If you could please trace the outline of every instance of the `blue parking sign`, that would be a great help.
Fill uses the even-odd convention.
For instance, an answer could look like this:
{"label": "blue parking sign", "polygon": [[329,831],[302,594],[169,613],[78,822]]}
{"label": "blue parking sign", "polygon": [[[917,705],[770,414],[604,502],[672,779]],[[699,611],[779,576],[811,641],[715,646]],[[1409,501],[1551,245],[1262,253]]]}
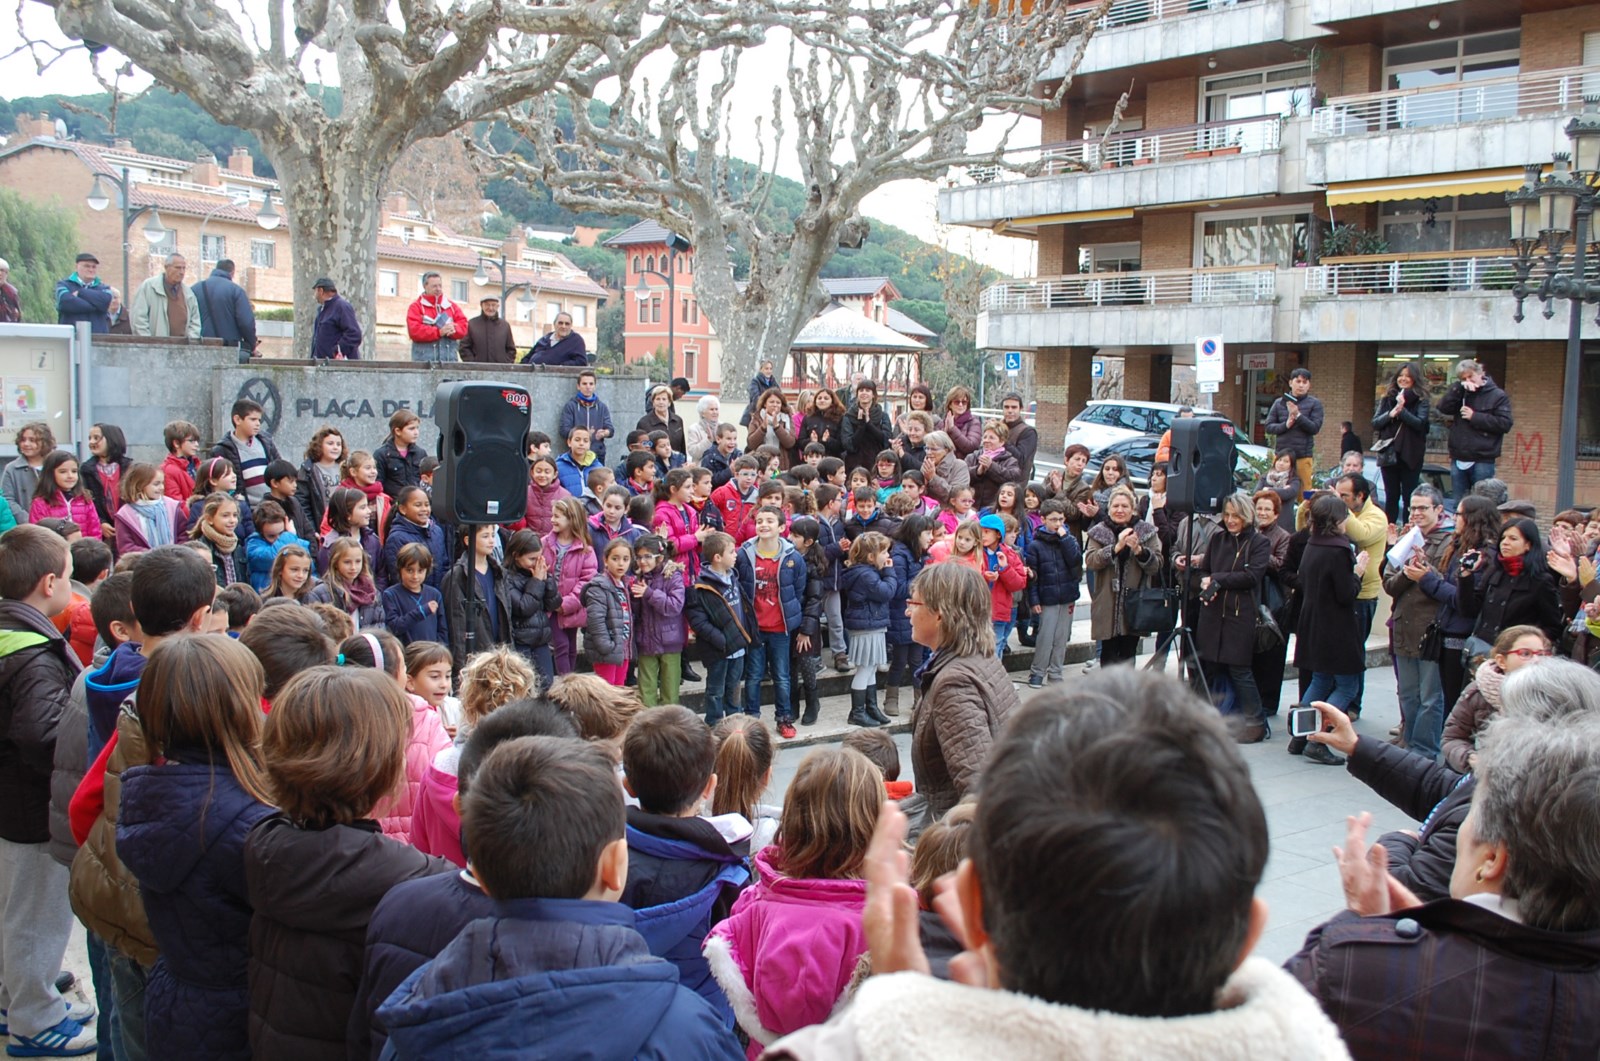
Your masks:
{"label": "blue parking sign", "polygon": [[1020,351],[1007,351],[1005,354],[1005,371],[1014,373],[1020,372],[1022,365],[1022,355]]}

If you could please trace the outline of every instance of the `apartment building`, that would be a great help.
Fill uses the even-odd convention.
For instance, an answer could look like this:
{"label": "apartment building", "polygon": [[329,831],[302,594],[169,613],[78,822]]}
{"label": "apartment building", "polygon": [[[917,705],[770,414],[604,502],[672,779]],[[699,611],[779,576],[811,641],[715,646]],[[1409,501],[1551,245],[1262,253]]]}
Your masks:
{"label": "apartment building", "polygon": [[[1228,373],[1212,400],[1255,440],[1289,369],[1310,367],[1331,421],[1319,439],[1319,467],[1337,463],[1340,420],[1349,418],[1366,438],[1377,397],[1400,362],[1422,360],[1431,390],[1442,394],[1454,360],[1475,356],[1510,393],[1517,418],[1498,468],[1516,493],[1549,507],[1562,446],[1578,445],[1578,498],[1600,501],[1600,327],[1586,325],[1579,438],[1560,439],[1558,394],[1580,382],[1562,379],[1568,305],[1547,321],[1533,301],[1522,324],[1512,320],[1510,223],[1503,193],[1522,185],[1525,166],[1570,148],[1562,127],[1600,87],[1600,4],[1542,0],[1117,0],[1101,20],[1061,108],[1040,114],[1040,147],[1014,152],[1009,160],[1029,170],[985,169],[954,175],[938,196],[941,220],[1036,239],[1038,276],[994,285],[982,297],[978,343],[993,350],[1025,350],[1033,355],[1041,434],[1053,446],[1091,393],[1093,361],[1120,357],[1126,398],[1169,400],[1174,366],[1192,365],[1198,336],[1222,336]],[[1108,129],[1120,94],[1131,96],[1120,124]],[[1444,429],[1433,438],[1443,462]]]}
{"label": "apartment building", "polygon": [[[259,313],[309,299],[312,277],[302,277],[296,290],[291,251],[296,204],[285,204],[273,179],[256,175],[250,152],[237,148],[224,163],[207,155],[190,161],[143,154],[126,141],[103,144],[57,138],[55,126],[45,117],[21,116],[16,135],[0,154],[0,183],[31,200],[70,211],[76,218],[80,246],[100,256],[102,280],[128,291],[161,270],[164,257],[177,251],[188,259],[190,282],[208,276],[216,261],[228,257],[236,263],[236,277]],[[376,308],[376,336],[363,348],[381,357],[410,358],[404,315],[421,290],[421,275],[432,270],[442,274],[446,294],[475,315],[483,295],[507,289],[502,312],[511,322],[519,346],[527,347],[548,330],[557,312],[569,311],[592,351],[596,349],[598,309],[609,293],[560,254],[528,247],[520,238],[503,241],[465,236],[411,209],[402,196],[383,202],[378,243],[377,289],[372,292],[342,291],[355,303],[371,298]],[[120,257],[123,240],[120,196],[110,180],[126,174],[133,206],[146,209],[131,223],[127,282]],[[305,356],[305,344],[274,337],[263,327],[264,352],[272,356]],[[110,203],[97,212],[86,203],[98,175]],[[263,207],[270,197],[278,223],[269,229],[262,225]],[[164,234],[154,241],[143,234],[152,227],[152,210]]]}

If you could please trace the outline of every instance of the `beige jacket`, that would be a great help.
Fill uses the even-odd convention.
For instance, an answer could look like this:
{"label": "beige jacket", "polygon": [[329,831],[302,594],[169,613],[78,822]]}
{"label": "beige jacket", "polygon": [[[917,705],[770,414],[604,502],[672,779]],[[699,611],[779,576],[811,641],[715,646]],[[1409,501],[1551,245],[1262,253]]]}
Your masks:
{"label": "beige jacket", "polygon": [[[164,274],[159,273],[141,283],[136,289],[129,308],[131,329],[136,336],[170,337]],[[197,299],[189,285],[179,284],[184,296],[187,316],[185,330],[187,340],[201,339],[201,318]]]}

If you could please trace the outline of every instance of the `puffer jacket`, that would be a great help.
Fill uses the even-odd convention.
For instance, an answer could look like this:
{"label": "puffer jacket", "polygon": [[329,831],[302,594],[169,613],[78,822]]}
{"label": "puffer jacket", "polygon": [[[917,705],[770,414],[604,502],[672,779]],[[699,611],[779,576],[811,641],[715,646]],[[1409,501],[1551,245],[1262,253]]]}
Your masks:
{"label": "puffer jacket", "polygon": [[40,844],[50,840],[50,801],[58,727],[69,708],[69,696],[81,668],[68,643],[40,611],[20,601],[0,600],[0,837],[17,844]]}
{"label": "puffer jacket", "polygon": [[1477,737],[1500,710],[1500,689],[1505,677],[1494,660],[1490,658],[1479,666],[1476,680],[1465,687],[1452,709],[1443,727],[1441,739],[1441,754],[1445,765],[1462,774],[1471,772],[1470,758],[1477,750]]}
{"label": "puffer jacket", "polygon": [[692,505],[679,506],[669,502],[662,502],[655,509],[656,533],[664,538],[672,548],[674,557],[684,568],[683,579],[687,587],[698,576],[700,567],[700,543],[696,535],[700,525],[699,514]]}
{"label": "puffer jacket", "polygon": [[1120,553],[1114,551],[1119,528],[1108,522],[1093,523],[1086,533],[1084,564],[1088,570],[1105,573],[1095,580],[1091,601],[1091,637],[1098,641],[1129,634],[1126,628],[1125,605],[1133,591],[1155,584],[1163,559],[1156,526],[1146,521],[1133,522],[1142,555],[1131,549]]}
{"label": "puffer jacket", "polygon": [[467,865],[461,838],[461,819],[453,801],[459,792],[459,779],[456,772],[457,752],[452,751],[437,756],[425,773],[415,801],[411,844],[426,854],[442,857],[459,867]]}
{"label": "puffer jacket", "polygon": [[927,560],[926,556],[914,556],[911,548],[902,542],[896,541],[891,546],[892,570],[895,574],[895,588],[889,606],[889,623],[886,640],[887,645],[912,644],[912,635],[910,621],[906,614],[906,609],[911,583],[922,570]]}
{"label": "puffer jacket", "polygon": [[561,601],[558,580],[553,570],[542,580],[537,580],[528,572],[516,566],[507,569],[504,583],[512,618],[512,642],[519,647],[536,648],[550,644],[552,616],[559,610]]}
{"label": "puffer jacket", "polygon": [[561,599],[558,626],[563,629],[575,629],[586,625],[587,614],[581,595],[585,585],[596,576],[599,566],[595,553],[577,540],[570,547],[561,545],[553,532],[543,540],[543,548],[551,570],[556,572]]}
{"label": "puffer jacket", "polygon": [[323,827],[298,826],[281,814],[264,818],[248,835],[243,853],[248,902],[253,910],[249,938],[249,1041],[255,1061],[347,1061],[346,1035],[360,976],[368,922],[379,901],[396,884],[430,874],[454,871],[453,865],[382,836],[378,823],[369,820]]}
{"label": "puffer jacket", "polygon": [[1075,605],[1079,595],[1083,571],[1082,552],[1076,540],[1066,531],[1056,535],[1042,528],[1035,533],[1025,552],[1025,563],[1036,573],[1036,577],[1030,580],[1028,594],[1029,606]]}
{"label": "puffer jacket", "polygon": [[635,576],[635,582],[643,581],[646,587],[644,595],[633,602],[633,617],[635,625],[635,656],[671,655],[681,653],[686,643],[685,599],[687,591],[679,565],[669,562],[650,574]]}
{"label": "puffer jacket", "polygon": [[[991,599],[991,621],[1004,623],[1013,619],[1016,592],[1025,588],[1027,580],[1026,566],[1015,550],[1002,544],[995,552],[992,565],[997,577],[990,583]],[[977,555],[980,562],[976,565],[981,575],[992,566],[987,550],[980,549]],[[1001,569],[999,562],[1003,556],[1006,565]]]}
{"label": "puffer jacket", "polygon": [[93,500],[84,493],[67,497],[58,491],[51,499],[34,497],[29,510],[28,521],[36,524],[46,518],[57,518],[76,524],[86,538],[99,541],[102,537],[101,524]]}
{"label": "puffer jacket", "polygon": [[596,514],[589,518],[590,535],[594,545],[594,553],[597,558],[602,557],[606,548],[614,538],[621,538],[631,546],[646,533],[645,529],[634,524],[624,515],[614,533],[605,521],[603,514]]}
{"label": "puffer jacket", "polygon": [[434,561],[423,582],[438,589],[451,563],[450,549],[445,530],[438,521],[430,519],[426,527],[420,526],[397,512],[383,541],[378,563],[374,570],[374,577],[381,588],[400,584],[398,565],[398,555],[401,548],[409,544],[422,544],[428,549]]}
{"label": "puffer jacket", "polygon": [[[778,571],[778,602],[781,608],[786,632],[792,634],[797,632],[803,617],[807,572],[807,566],[802,556],[787,538],[779,538],[780,551],[777,557]],[[752,538],[738,549],[736,571],[745,605],[745,616],[753,634],[758,628],[755,611],[757,540]]]}
{"label": "puffer jacket", "polygon": [[240,787],[225,758],[177,748],[159,765],[131,767],[124,776],[121,811],[116,830],[116,852],[137,879],[150,926],[162,952],[148,978],[145,999],[147,1016],[146,1045],[152,1058],[247,1059],[250,1055],[247,1031],[248,999],[248,938],[251,913],[244,882],[243,847],[250,829],[273,811]]}
{"label": "puffer jacket", "polygon": [[913,722],[911,757],[918,790],[928,799],[931,820],[941,816],[967,794],[974,792],[994,741],[1009,716],[1021,708],[1011,678],[993,653],[963,656],[936,651],[918,677],[923,696]]}
{"label": "puffer jacket", "polygon": [[[143,904],[138,881],[116,853],[116,832],[120,808],[123,772],[136,766],[148,765],[151,759],[132,700],[125,703],[115,722],[115,737],[91,766],[84,785],[103,779],[103,804],[75,858],[70,871],[69,896],[74,913],[84,925],[110,947],[150,968],[158,956],[158,947]],[[103,762],[103,770],[97,780],[94,773]]]}
{"label": "puffer jacket", "polygon": [[451,745],[451,739],[445,730],[436,709],[426,701],[413,694],[407,694],[412,708],[412,725],[405,752],[406,765],[404,783],[394,795],[380,802],[373,812],[385,836],[410,845],[413,819],[425,775],[431,767],[436,753]]}
{"label": "puffer jacket", "polygon": [[606,574],[600,574],[584,587],[582,596],[587,616],[585,628],[584,648],[591,664],[622,664],[632,658],[633,611],[631,594],[628,587],[632,580],[619,586]]}
{"label": "puffer jacket", "polygon": [[559,476],[547,487],[541,487],[530,479],[527,490],[526,512],[522,521],[512,525],[511,530],[530,529],[542,537],[551,532],[553,505],[558,500],[574,496],[562,485]]}
{"label": "puffer jacket", "polygon": [[[270,584],[271,570],[278,553],[290,546],[298,546],[310,552],[310,543],[300,538],[289,529],[284,529],[277,538],[269,542],[258,532],[250,536],[244,543],[245,571],[249,584],[259,593],[265,591]],[[235,566],[238,561],[237,549],[235,555]]]}
{"label": "puffer jacket", "polygon": [[895,595],[899,575],[895,567],[891,566],[881,571],[870,564],[859,563],[845,567],[842,573],[840,590],[843,607],[843,623],[847,631],[887,631],[890,622],[889,603]]}

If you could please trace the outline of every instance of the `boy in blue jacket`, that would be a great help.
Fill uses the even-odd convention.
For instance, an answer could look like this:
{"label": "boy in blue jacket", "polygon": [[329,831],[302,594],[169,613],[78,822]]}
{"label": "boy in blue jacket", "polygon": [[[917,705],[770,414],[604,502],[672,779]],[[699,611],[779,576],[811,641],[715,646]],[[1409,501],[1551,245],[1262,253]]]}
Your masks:
{"label": "boy in blue jacket", "polygon": [[377,1012],[389,1033],[386,1057],[441,1059],[511,1055],[526,1058],[600,1057],[654,1059],[690,1057],[735,1061],[743,1055],[730,1030],[703,999],[680,984],[673,965],[650,955],[629,908],[616,902],[627,880],[629,859],[624,832],[624,804],[611,761],[595,746],[564,738],[528,737],[502,744],[486,757],[463,804],[463,828],[472,839],[472,870],[480,886],[495,902],[494,915],[470,923],[438,957],[409,977]]}
{"label": "boy in blue jacket", "polygon": [[289,546],[297,545],[314,554],[314,548],[290,529],[288,515],[279,502],[269,499],[262,502],[254,512],[255,532],[248,537],[245,543],[249,584],[258,592],[264,592],[269,586],[272,567],[277,554]]}
{"label": "boy in blue jacket", "polygon": [[1029,687],[1040,688],[1047,677],[1050,682],[1062,682],[1064,661],[1082,576],[1082,551],[1075,538],[1066,528],[1066,505],[1061,499],[1050,499],[1041,504],[1042,525],[1025,548],[1025,561],[1030,575],[1027,593],[1028,606],[1038,620],[1035,653],[1030,671]]}
{"label": "boy in blue jacket", "polygon": [[382,593],[382,601],[387,629],[405,646],[417,641],[431,641],[449,645],[448,619],[440,590],[428,584],[429,575],[434,566],[434,555],[428,545],[413,541],[401,547],[395,559],[399,578]]}
{"label": "boy in blue jacket", "polygon": [[807,563],[789,540],[780,536],[785,524],[782,510],[769,506],[760,508],[755,515],[756,536],[742,545],[737,558],[737,570],[746,609],[746,619],[753,641],[746,664],[745,712],[759,718],[761,684],[769,668],[773,676],[776,725],[781,737],[792,740],[796,735],[790,676],[792,637],[800,633],[806,593]]}

